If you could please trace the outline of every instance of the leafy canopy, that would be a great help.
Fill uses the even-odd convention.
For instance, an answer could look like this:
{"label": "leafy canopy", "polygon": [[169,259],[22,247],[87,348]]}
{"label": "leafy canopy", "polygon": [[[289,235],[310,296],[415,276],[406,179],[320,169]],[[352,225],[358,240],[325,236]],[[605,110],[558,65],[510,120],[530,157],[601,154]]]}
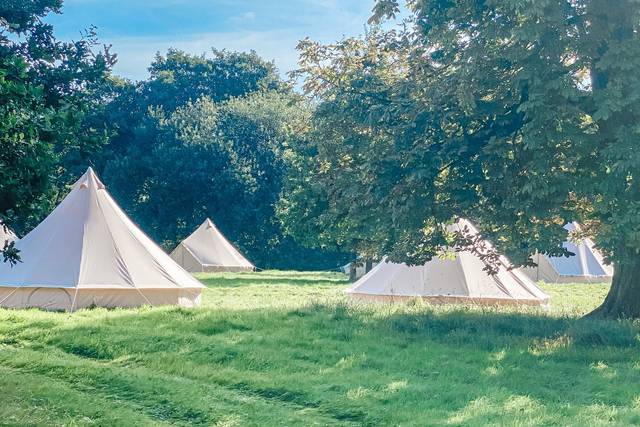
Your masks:
{"label": "leafy canopy", "polygon": [[[79,41],[65,43],[55,40],[51,25],[43,23],[42,19],[46,14],[59,12],[61,4],[60,0],[31,0],[27,1],[4,1],[0,6],[0,147],[0,222],[21,232],[48,211],[55,201],[58,179],[64,180],[65,171],[102,145],[106,140],[102,130],[86,125],[87,119],[100,102],[98,88],[107,77],[115,59],[106,46],[94,53],[97,42],[95,31],[91,28]],[[5,257],[15,261],[18,255],[11,246],[4,253]]]}
{"label": "leafy canopy", "polygon": [[[560,244],[566,237],[562,226],[571,219],[585,223],[585,233],[595,238],[609,260],[616,262],[616,273],[637,269],[640,242],[639,188],[636,182],[640,167],[640,151],[636,148],[640,115],[639,3],[631,0],[610,2],[604,0],[480,1],[417,0],[406,2],[411,15],[400,27],[389,31],[373,28],[366,36],[325,46],[305,39],[300,45],[302,58],[300,74],[305,78],[305,90],[320,103],[314,114],[311,141],[296,148],[299,156],[311,155],[294,179],[284,202],[292,214],[292,233],[301,236],[313,229],[319,232],[320,240],[333,240],[379,256],[387,253],[394,259],[418,264],[432,257],[440,247],[457,239],[446,232],[445,224],[460,216],[470,218],[501,252],[509,254],[515,263],[527,263],[533,251],[556,255],[567,254]],[[378,0],[371,20],[374,24],[397,13],[399,4],[392,0]],[[634,304],[626,310],[640,313],[640,291]],[[636,282],[626,288],[640,289]]]}
{"label": "leafy canopy", "polygon": [[105,109],[105,122],[110,123],[113,135],[99,159],[105,182],[126,211],[157,241],[169,251],[189,234],[207,217],[211,217],[228,239],[240,248],[253,263],[261,267],[317,268],[337,265],[336,255],[302,247],[291,238],[283,235],[281,223],[275,214],[275,206],[280,194],[287,165],[285,156],[288,145],[303,132],[310,113],[306,103],[281,80],[272,64],[253,54],[214,51],[213,57],[197,56],[171,49],[166,56],[158,55],[151,67],[151,78],[137,84],[122,82],[111,87],[116,95]]}

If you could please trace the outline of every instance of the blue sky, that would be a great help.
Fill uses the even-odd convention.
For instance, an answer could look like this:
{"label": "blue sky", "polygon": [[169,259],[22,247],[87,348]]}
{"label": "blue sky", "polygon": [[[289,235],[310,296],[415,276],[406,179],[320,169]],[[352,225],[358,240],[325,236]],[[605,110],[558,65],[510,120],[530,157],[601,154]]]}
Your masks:
{"label": "blue sky", "polygon": [[274,61],[281,72],[285,73],[295,68],[298,56],[295,47],[298,41],[307,36],[324,43],[363,33],[366,21],[370,15],[374,0],[164,0],[64,0],[62,14],[48,17],[47,22],[52,23],[57,36],[63,39],[78,39],[82,30],[92,25],[97,26],[100,42],[113,45],[113,52],[118,54],[119,61],[115,68],[115,73],[135,80],[147,77],[147,68],[157,51],[164,52],[171,46],[198,54],[208,52],[212,47],[243,51],[254,50],[266,59]]}

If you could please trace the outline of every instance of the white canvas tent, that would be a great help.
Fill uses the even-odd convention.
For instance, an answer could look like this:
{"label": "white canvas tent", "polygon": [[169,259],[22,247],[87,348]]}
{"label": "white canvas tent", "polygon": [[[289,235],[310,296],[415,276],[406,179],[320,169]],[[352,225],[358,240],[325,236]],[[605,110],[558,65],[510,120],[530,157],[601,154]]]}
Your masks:
{"label": "white canvas tent", "polygon": [[[550,283],[583,283],[610,282],[613,275],[613,268],[605,263],[602,256],[591,239],[586,238],[578,242],[565,241],[562,246],[575,255],[568,257],[551,257],[537,253],[531,258],[538,266],[525,268],[524,271],[532,280]],[[571,222],[564,227],[569,233],[580,230],[579,223]]]}
{"label": "white canvas tent", "polygon": [[193,272],[214,272],[225,271],[229,272],[250,271],[256,269],[221,233],[210,219],[206,219],[195,231],[178,245],[171,254],[171,258],[188,271]]}
{"label": "white canvas tent", "polygon": [[[478,256],[468,251],[461,251],[442,258],[435,258],[423,265],[413,266],[389,262],[384,260],[358,281],[347,291],[352,299],[365,300],[395,301],[418,297],[433,303],[513,304],[534,305],[547,305],[549,297],[518,269],[508,270],[509,262],[502,256],[499,269],[496,275],[490,275],[484,270],[485,264]],[[461,230],[466,226],[469,232],[477,234],[477,230],[467,220],[460,220],[453,226]]]}
{"label": "white canvas tent", "polygon": [[72,311],[87,306],[122,307],[174,304],[192,306],[199,304],[203,285],[179,266],[132,222],[117,205],[90,167],[87,172],[76,182],[71,191],[46,219],[15,245],[19,250],[22,261],[12,267],[7,263],[0,263],[0,305],[6,307],[37,307]]}

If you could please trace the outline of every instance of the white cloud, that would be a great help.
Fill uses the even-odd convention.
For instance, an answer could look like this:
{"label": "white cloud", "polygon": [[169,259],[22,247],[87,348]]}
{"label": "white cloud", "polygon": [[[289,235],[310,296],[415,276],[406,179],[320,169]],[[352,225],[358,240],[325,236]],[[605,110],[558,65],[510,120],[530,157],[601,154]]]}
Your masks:
{"label": "white cloud", "polygon": [[[177,34],[167,29],[161,30],[153,29],[161,34],[136,35],[117,33],[123,36],[102,37],[101,41],[113,45],[112,51],[118,55],[118,62],[115,67],[115,73],[135,80],[148,78],[147,69],[157,52],[165,53],[170,46],[194,54],[208,54],[211,48],[245,51],[255,50],[260,56],[267,60],[273,60],[283,76],[288,72],[297,68],[298,54],[295,48],[299,41],[307,36],[322,43],[329,43],[345,37],[363,34],[373,1],[371,0],[342,1],[338,0],[298,0],[294,9],[283,4],[264,5],[253,1],[240,2],[244,8],[236,15],[226,19],[227,24],[231,22],[231,30],[204,32],[196,32]],[[191,3],[204,0],[163,0],[174,3]],[[210,28],[225,27],[212,22]],[[216,0],[217,5],[232,0]],[[273,14],[282,19],[270,21]],[[78,2],[98,0],[70,0]],[[136,2],[152,0],[128,0]]]}
{"label": "white cloud", "polygon": [[230,18],[230,22],[231,21],[235,23],[245,23],[254,21],[256,17],[256,13],[253,11],[247,11],[237,16]]}

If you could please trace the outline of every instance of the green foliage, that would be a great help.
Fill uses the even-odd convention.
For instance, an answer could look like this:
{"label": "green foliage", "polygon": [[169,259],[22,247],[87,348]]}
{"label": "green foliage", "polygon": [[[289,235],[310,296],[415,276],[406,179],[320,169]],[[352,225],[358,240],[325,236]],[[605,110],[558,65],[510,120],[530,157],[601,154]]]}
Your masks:
{"label": "green foliage", "polygon": [[322,254],[317,251],[302,249],[291,239],[283,236],[273,210],[282,186],[284,171],[283,151],[307,115],[305,105],[294,95],[272,92],[259,92],[217,103],[205,96],[167,113],[162,107],[152,110],[136,130],[134,139],[129,142],[125,154],[108,162],[104,176],[117,200],[154,239],[170,249],[189,234],[207,217],[211,217],[226,236],[239,247],[252,262],[261,267],[288,266],[321,268],[332,262],[336,254]]}
{"label": "green foliage", "polygon": [[54,205],[59,182],[66,183],[65,173],[79,162],[86,163],[87,157],[101,146],[106,140],[103,130],[86,125],[89,117],[100,103],[98,88],[107,75],[115,59],[106,47],[97,53],[93,52],[98,42],[92,28],[78,42],[62,43],[54,38],[51,26],[42,22],[41,18],[50,12],[59,12],[61,2],[57,0],[22,1],[3,2],[0,8],[0,147],[0,220],[20,233],[30,226]]}
{"label": "green foliage", "polygon": [[213,50],[213,58],[188,54],[171,48],[165,56],[158,54],[150,66],[151,75],[148,80],[135,83],[120,79],[112,79],[102,88],[111,100],[103,107],[104,111],[101,117],[102,122],[110,126],[109,144],[99,157],[95,158],[99,171],[111,160],[126,154],[132,139],[136,139],[138,144],[142,143],[140,133],[144,133],[145,122],[150,111],[160,108],[167,114],[174,112],[177,108],[205,97],[216,103],[243,96],[258,91],[275,91],[284,94],[288,92],[286,85],[281,81],[273,64],[263,60],[254,53],[241,53]]}
{"label": "green foliage", "polygon": [[633,425],[640,422],[637,386],[640,376],[637,364],[640,330],[637,323],[577,319],[606,295],[607,285],[587,285],[589,298],[585,298],[585,285],[543,286],[554,297],[551,311],[427,305],[417,301],[406,305],[349,304],[345,300],[346,277],[339,274],[269,271],[257,274],[209,274],[200,276],[207,286],[200,309],[183,309],[174,307],[80,311],[72,314],[0,309],[0,387],[3,391],[0,418],[7,424],[74,425],[424,425]]}
{"label": "green foliage", "polygon": [[[306,91],[319,101],[308,142],[293,148],[299,157],[307,157],[293,175],[283,201],[289,231],[302,240],[311,230],[320,232],[321,242],[336,242],[367,256],[388,254],[394,260],[421,263],[432,257],[441,246],[453,243],[444,226],[459,216],[471,219],[500,252],[508,254],[516,264],[528,264],[534,251],[554,255],[569,255],[560,245],[567,236],[561,227],[571,219],[585,223],[585,234],[593,237],[610,261],[616,262],[616,272],[629,271],[613,286],[617,301],[627,300],[623,309],[618,303],[609,314],[640,316],[640,287],[637,281],[640,226],[637,203],[640,198],[635,180],[640,164],[635,146],[638,136],[640,72],[638,26],[640,11],[637,1],[609,2],[602,0],[521,2],[409,0],[411,15],[402,27],[387,31],[374,28],[363,38],[346,40],[326,46],[306,40],[300,43],[301,69]],[[372,23],[397,13],[397,1],[378,1]]]}
{"label": "green foliage", "polygon": [[275,213],[275,206],[283,186],[283,177],[288,166],[285,160],[288,145],[303,135],[309,114],[308,105],[280,79],[272,63],[265,62],[254,53],[238,53],[214,50],[214,57],[196,56],[172,49],[164,56],[158,54],[151,66],[151,79],[136,84],[112,78],[102,89],[111,101],[103,106],[97,120],[110,128],[109,145],[92,159],[117,200],[142,228],[169,251],[188,235],[207,217],[211,217],[228,239],[240,248],[248,258],[259,267],[312,268],[331,268],[345,262],[341,254],[306,248],[283,234],[281,224]]}
{"label": "green foliage", "polygon": [[[38,0],[0,4],[0,159],[0,223],[5,223],[22,235],[43,219],[66,193],[67,188],[89,164],[95,167],[133,219],[169,250],[207,217],[212,217],[228,237],[243,250],[254,263],[262,267],[331,268],[345,262],[341,254],[302,247],[290,237],[283,235],[275,210],[287,164],[284,159],[288,141],[297,138],[308,117],[308,107],[279,76],[273,63],[265,61],[254,52],[242,53],[213,49],[211,56],[195,56],[172,48],[164,55],[158,54],[150,67],[150,78],[136,84],[110,75],[109,71],[115,59],[106,46],[98,52],[96,35],[92,27],[79,42],[62,43],[55,40],[51,27],[40,20],[47,14],[60,12],[60,0]],[[7,248],[2,258],[16,260],[15,248]]]}
{"label": "green foliage", "polygon": [[165,56],[158,54],[149,69],[151,75],[148,81],[142,82],[140,90],[146,104],[162,106],[166,111],[172,111],[178,107],[205,96],[216,102],[227,100],[234,97],[240,97],[252,92],[277,90],[286,92],[286,86],[281,80],[273,63],[265,61],[254,52],[246,53],[212,49],[213,57],[196,56],[174,49],[170,49]]}

